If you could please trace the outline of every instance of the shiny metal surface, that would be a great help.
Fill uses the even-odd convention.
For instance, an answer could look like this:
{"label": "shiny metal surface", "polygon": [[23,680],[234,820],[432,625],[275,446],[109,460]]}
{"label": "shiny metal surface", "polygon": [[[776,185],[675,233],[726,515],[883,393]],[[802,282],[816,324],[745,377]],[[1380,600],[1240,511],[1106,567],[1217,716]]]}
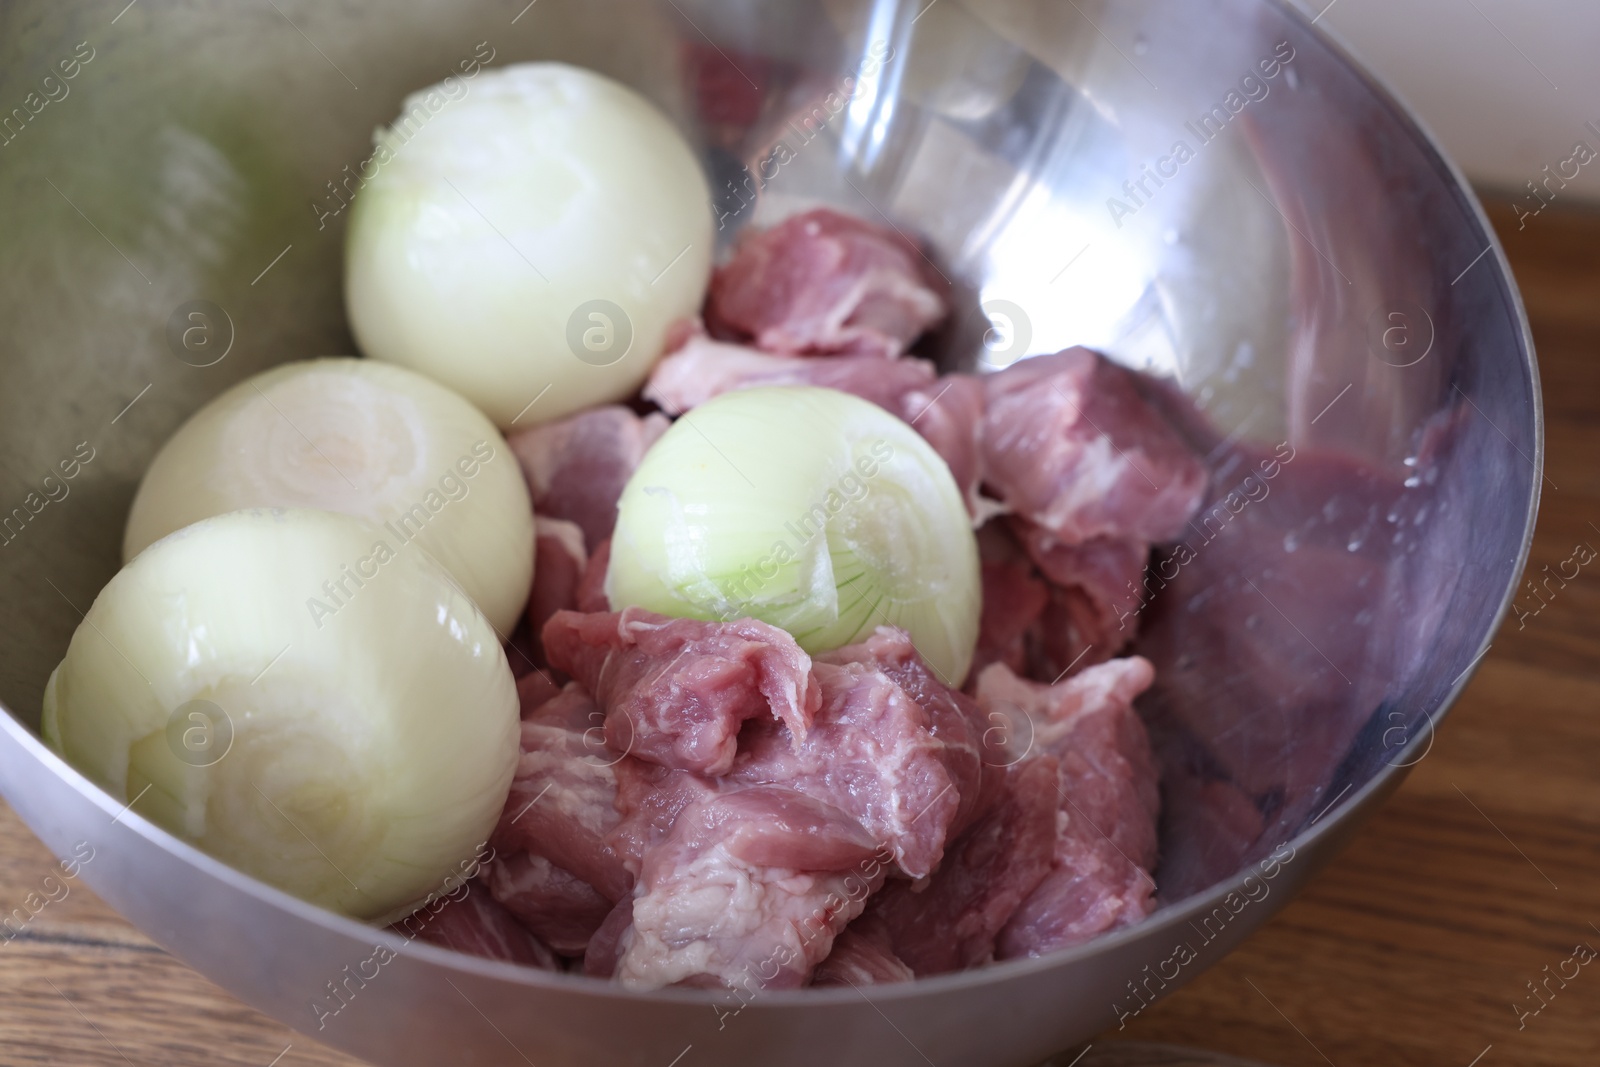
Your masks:
{"label": "shiny metal surface", "polygon": [[[58,855],[87,839],[98,857],[82,874],[96,891],[177,955],[249,1003],[326,1042],[382,1064],[923,1064],[1011,1067],[1036,1061],[1137,1011],[1217,959],[1279,908],[1417,762],[1503,613],[1523,562],[1538,497],[1542,444],[1536,367],[1514,284],[1474,197],[1401,107],[1299,14],[1268,0],[737,2],[730,0],[215,4],[146,0],[123,10],[56,0],[14,0],[0,19],[0,323],[0,589],[7,605],[0,646],[0,789]],[[1201,427],[1223,491],[1245,463],[1285,442],[1297,458],[1150,603],[1143,645],[1164,678],[1145,706],[1166,761],[1161,910],[1143,924],[1065,953],[895,988],[767,994],[749,1003],[682,990],[644,995],[410,946],[267,889],[178,843],[56,760],[35,737],[41,690],[85,607],[116,568],[123,519],[142,466],[186,414],[249,373],[287,359],[350,351],[339,287],[343,210],[329,187],[368,156],[370,130],[391,118],[403,93],[440,79],[485,41],[495,64],[557,57],[617,76],[661,102],[699,147],[717,190],[721,234],[818,199],[922,233],[971,309],[933,345],[941,360],[989,365],[1082,342],[1171,378],[1216,424]],[[399,952],[334,1015],[313,1008],[382,944]],[[83,444],[94,453],[70,481],[43,480]],[[1282,46],[1295,54],[1268,79],[1259,64]],[[1215,138],[1194,132],[1215,106]]]}

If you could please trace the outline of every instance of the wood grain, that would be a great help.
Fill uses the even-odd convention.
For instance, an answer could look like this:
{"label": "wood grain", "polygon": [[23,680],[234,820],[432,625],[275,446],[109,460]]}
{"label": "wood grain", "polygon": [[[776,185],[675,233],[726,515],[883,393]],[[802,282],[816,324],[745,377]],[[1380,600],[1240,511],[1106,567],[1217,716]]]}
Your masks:
{"label": "wood grain", "polygon": [[1258,1064],[1199,1050],[1136,1042],[1114,1042],[1088,1047],[1075,1063],[1073,1052],[1052,1060],[1041,1067],[1266,1067]]}
{"label": "wood grain", "polygon": [[[1098,1038],[1077,1067],[1197,1067],[1217,1061],[1194,1054],[1119,1045],[1124,1039],[1193,1046],[1284,1067],[1469,1067],[1563,1067],[1600,1061],[1600,968],[1587,968],[1520,1026],[1514,1006],[1533,1007],[1525,982],[1558,967],[1579,941],[1600,946],[1600,566],[1597,562],[1523,625],[1509,621],[1430,752],[1397,794],[1306,893],[1226,960],[1116,1033]],[[90,1067],[238,1065],[292,1067],[356,1063],[251,1011],[159,950],[73,881],[65,898],[44,908],[17,939],[0,946],[0,1065],[68,1063]],[[1600,216],[1549,211],[1518,233],[1509,212],[1495,214],[1527,303],[1540,353],[1546,401],[1548,477],[1531,570],[1566,559],[1578,541],[1600,541]],[[19,906],[56,871],[56,862],[9,812],[0,807],[0,910]],[[1081,1051],[1074,1048],[1055,1061],[1064,1067]]]}
{"label": "wood grain", "polygon": [[99,1067],[164,1064],[173,1067],[266,1067],[287,1050],[275,1067],[350,1067],[361,1062],[319,1046],[245,1006],[162,951],[75,880],[63,879],[57,862],[4,805],[0,804],[0,917],[29,902],[47,901],[10,942],[0,938],[0,1065],[65,1064]]}

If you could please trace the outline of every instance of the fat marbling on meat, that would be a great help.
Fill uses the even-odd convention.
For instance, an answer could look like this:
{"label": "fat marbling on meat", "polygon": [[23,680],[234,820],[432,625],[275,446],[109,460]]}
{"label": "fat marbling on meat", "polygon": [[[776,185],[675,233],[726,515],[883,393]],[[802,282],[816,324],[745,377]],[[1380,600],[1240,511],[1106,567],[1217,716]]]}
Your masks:
{"label": "fat marbling on meat", "polygon": [[681,414],[724,393],[757,386],[802,385],[831,388],[855,395],[897,413],[905,396],[919,390],[936,389],[937,374],[931,362],[909,357],[891,360],[857,355],[803,357],[769,353],[740,344],[714,340],[696,329],[656,365],[642,395],[672,415]]}
{"label": "fat marbling on meat", "polygon": [[754,725],[732,777],[743,783],[782,785],[822,800],[849,816],[875,843],[886,845],[901,868],[913,878],[928,875],[941,858],[947,830],[960,807],[960,797],[943,758],[945,746],[931,731],[928,712],[879,668],[862,662],[819,662],[813,667],[825,698],[811,735],[797,746],[786,730]]}
{"label": "fat marbling on meat", "polygon": [[907,632],[897,627],[879,626],[865,641],[822,654],[818,659],[829,664],[860,665],[882,673],[908,696],[926,715],[926,729],[939,744],[938,759],[949,779],[950,790],[959,798],[951,812],[951,830],[960,831],[975,815],[983,771],[981,711],[970,697],[940,680],[916,650]]}
{"label": "fat marbling on meat", "polygon": [[605,747],[601,735],[602,713],[585,691],[574,683],[546,699],[546,684],[535,673],[518,684],[524,699],[520,757],[506,804],[491,840],[497,857],[486,865],[484,877],[494,898],[533,929],[550,936],[552,945],[567,954],[580,954],[586,935],[599,925],[607,910],[598,901],[615,902],[630,893],[633,877],[607,839],[620,820],[615,804],[617,790],[616,759]]}
{"label": "fat marbling on meat", "polygon": [[632,902],[632,926],[622,937],[616,977],[637,989],[681,985],[754,989],[798,987],[831,948],[834,934],[859,912],[885,874],[876,843],[857,821],[832,805],[790,788],[758,785],[716,790],[680,810],[669,836],[646,852],[641,863],[640,892]]}
{"label": "fat marbling on meat", "polygon": [[884,628],[865,644],[837,651],[811,667],[821,692],[821,704],[803,738],[782,720],[758,716],[745,725],[733,768],[718,777],[624,760],[618,802],[624,818],[610,840],[639,877],[628,924],[589,972],[607,974],[611,955],[620,980],[637,987],[683,984],[740,988],[799,986],[830,952],[834,938],[893,870],[900,877],[925,877],[939,866],[947,842],[972,803],[981,773],[975,703],[943,686],[916,657],[903,633]]}
{"label": "fat marbling on meat", "polygon": [[892,358],[948,311],[942,282],[915,243],[898,232],[822,207],[793,217],[769,229],[746,231],[728,262],[713,273],[706,316],[716,332],[731,339],[747,340],[763,350],[787,354],[847,354]]}
{"label": "fat marbling on meat", "polygon": [[839,939],[843,960],[819,969],[819,982],[901,981],[908,974],[933,975],[1066,947],[1142,917],[1153,907],[1151,871],[1156,860],[1157,771],[1143,726],[1130,704],[1153,676],[1149,663],[1136,657],[1104,663],[1054,686],[1029,682],[998,663],[980,673],[975,689],[988,727],[984,732],[985,779],[976,820],[952,841],[939,868],[925,882],[891,881],[870,900],[861,919]]}
{"label": "fat marbling on meat", "polygon": [[546,624],[541,637],[551,665],[577,679],[604,709],[605,739],[612,749],[644,760],[711,775],[723,775],[732,767],[742,722],[768,714],[782,721],[797,741],[803,740],[820,701],[809,658],[788,633],[750,618],[721,623],[668,617],[631,607],[616,613],[559,612]]}
{"label": "fat marbling on meat", "polygon": [[985,378],[985,413],[981,432],[984,482],[1010,511],[1043,527],[1064,543],[1078,543],[1103,536],[1159,543],[1177,536],[1202,499],[1208,479],[1199,459],[1139,390],[1137,374],[1085,348],[1074,348],[1054,355],[1029,358]]}

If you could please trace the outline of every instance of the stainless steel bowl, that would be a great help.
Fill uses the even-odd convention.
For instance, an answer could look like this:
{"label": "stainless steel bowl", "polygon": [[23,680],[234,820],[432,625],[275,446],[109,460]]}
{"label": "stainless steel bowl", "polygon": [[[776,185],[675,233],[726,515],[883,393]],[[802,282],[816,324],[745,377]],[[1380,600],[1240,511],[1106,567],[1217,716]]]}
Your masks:
{"label": "stainless steel bowl", "polygon": [[[9,609],[0,628],[0,779],[17,812],[59,855],[88,840],[96,852],[81,877],[158,942],[245,1001],[327,1043],[384,1064],[1025,1064],[1126,1017],[1220,957],[1279,908],[1417,762],[1502,614],[1524,560],[1541,481],[1540,399],[1528,330],[1504,259],[1472,193],[1403,107],[1295,10],[1266,0],[913,0],[786,0],[604,0],[208,3],[156,0],[117,5],[15,0],[0,10],[0,458],[0,586]],[[680,121],[714,178],[723,240],[739,226],[818,199],[922,233],[972,309],[936,343],[941,358],[988,364],[1084,342],[1170,377],[1215,421],[1206,444],[1223,490],[1241,453],[1288,441],[1298,457],[1149,607],[1143,645],[1167,679],[1146,704],[1167,768],[1160,911],[1145,923],[1057,955],[896,987],[768,994],[746,1004],[693,991],[647,994],[470,959],[393,938],[286,898],[179,843],[57,760],[35,736],[43,684],[87,605],[117,568],[121,526],[139,474],[164,436],[207,399],[269,363],[353,350],[341,310],[342,183],[368,156],[371,129],[393,117],[403,93],[437,81],[483,49],[499,64],[554,57],[593,67],[640,88]],[[352,979],[380,944],[401,953],[371,980]],[[69,482],[58,471],[81,444],[94,453]],[[335,1016],[314,1009],[337,985],[348,1002]]]}

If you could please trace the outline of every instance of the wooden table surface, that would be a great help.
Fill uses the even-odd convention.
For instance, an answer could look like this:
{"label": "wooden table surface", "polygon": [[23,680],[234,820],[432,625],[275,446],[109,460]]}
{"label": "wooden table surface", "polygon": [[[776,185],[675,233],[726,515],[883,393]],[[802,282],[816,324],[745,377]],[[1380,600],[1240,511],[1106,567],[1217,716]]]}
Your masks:
{"label": "wooden table surface", "polygon": [[[1104,1035],[1081,1063],[1123,1061],[1112,1043],[1127,1039],[1197,1046],[1286,1067],[1546,1067],[1600,1063],[1600,967],[1584,967],[1537,1012],[1526,982],[1559,970],[1581,942],[1600,950],[1600,566],[1567,585],[1535,618],[1505,625],[1431,750],[1399,791],[1312,887],[1230,957],[1117,1033]],[[66,898],[47,907],[20,938],[0,945],[0,1065],[35,1064],[303,1067],[357,1063],[250,1010],[161,951],[73,880]],[[1568,559],[1578,542],[1600,543],[1600,216],[1547,211],[1519,233],[1508,212],[1494,212],[1528,305],[1540,356],[1547,408],[1547,482],[1530,571]],[[0,902],[9,908],[38,890],[58,862],[0,805]]]}

